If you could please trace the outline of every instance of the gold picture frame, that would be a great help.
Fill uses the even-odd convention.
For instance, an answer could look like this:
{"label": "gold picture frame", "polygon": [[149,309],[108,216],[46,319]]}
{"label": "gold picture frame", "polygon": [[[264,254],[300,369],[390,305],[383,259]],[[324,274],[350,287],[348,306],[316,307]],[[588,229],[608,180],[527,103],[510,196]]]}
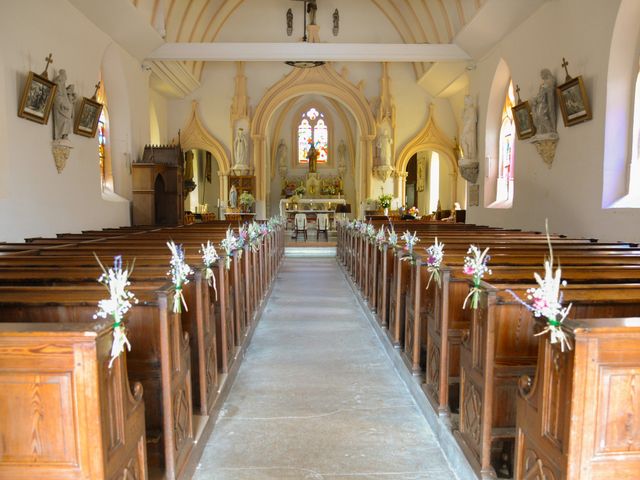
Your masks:
{"label": "gold picture frame", "polygon": [[47,124],[51,112],[57,85],[43,76],[30,71],[25,84],[22,95],[18,111],[18,116],[42,124]]}
{"label": "gold picture frame", "polygon": [[592,119],[592,112],[590,106],[589,100],[581,75],[567,81],[557,87],[557,94],[565,127],[581,123]]}
{"label": "gold picture frame", "polygon": [[512,113],[518,139],[521,140],[532,137],[536,132],[536,128],[534,124],[530,107],[529,102],[526,100],[512,107]]}
{"label": "gold picture frame", "polygon": [[89,98],[83,97],[79,110],[75,117],[74,128],[74,133],[84,136],[92,138],[95,136],[103,105]]}

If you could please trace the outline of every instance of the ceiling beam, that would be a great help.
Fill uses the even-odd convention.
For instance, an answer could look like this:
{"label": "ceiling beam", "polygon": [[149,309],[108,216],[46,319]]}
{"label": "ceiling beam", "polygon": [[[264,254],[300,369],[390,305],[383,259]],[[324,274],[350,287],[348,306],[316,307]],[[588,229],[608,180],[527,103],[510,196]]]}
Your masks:
{"label": "ceiling beam", "polygon": [[466,61],[471,58],[456,44],[382,44],[368,43],[364,44],[352,43],[347,44],[333,43],[227,43],[217,42],[215,43],[166,43],[147,56],[148,60],[218,61],[327,61],[350,62],[436,62]]}

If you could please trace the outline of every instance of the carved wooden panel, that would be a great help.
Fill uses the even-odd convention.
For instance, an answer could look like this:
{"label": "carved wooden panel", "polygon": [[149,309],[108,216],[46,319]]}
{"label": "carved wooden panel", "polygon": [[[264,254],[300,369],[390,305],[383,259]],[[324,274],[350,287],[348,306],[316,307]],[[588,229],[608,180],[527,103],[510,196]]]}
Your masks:
{"label": "carved wooden panel", "polygon": [[543,434],[547,439],[553,443],[556,448],[562,449],[565,432],[565,426],[566,420],[564,412],[569,410],[568,402],[570,401],[570,383],[571,379],[567,377],[567,364],[570,354],[561,352],[557,347],[550,347],[545,349],[544,368],[547,375],[544,377],[543,394],[546,400],[543,404],[542,417],[542,426]]}
{"label": "carved wooden panel", "polygon": [[532,449],[527,449],[524,454],[523,467],[523,480],[560,480],[549,467],[545,465],[536,452]]}
{"label": "carved wooden panel", "polygon": [[461,392],[462,398],[462,403],[460,417],[460,430],[472,441],[476,451],[480,449],[481,427],[482,401],[479,391],[473,383],[469,381],[464,371],[462,373],[462,388]]}
{"label": "carved wooden panel", "polygon": [[430,388],[433,389],[436,399],[439,395],[440,391],[440,349],[438,345],[434,343],[429,338],[428,345],[426,376],[426,381]]}

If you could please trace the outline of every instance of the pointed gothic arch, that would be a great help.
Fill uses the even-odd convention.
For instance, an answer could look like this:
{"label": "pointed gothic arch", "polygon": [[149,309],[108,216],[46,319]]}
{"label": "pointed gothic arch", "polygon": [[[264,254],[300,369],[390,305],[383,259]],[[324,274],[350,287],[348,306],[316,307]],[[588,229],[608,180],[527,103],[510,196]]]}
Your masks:
{"label": "pointed gothic arch", "polygon": [[267,131],[269,121],[280,105],[293,98],[312,93],[326,96],[340,102],[354,117],[359,130],[360,142],[357,152],[356,191],[356,203],[359,204],[362,199],[371,194],[372,144],[376,134],[375,120],[368,101],[361,90],[347,80],[344,75],[339,74],[330,64],[319,67],[307,69],[294,69],[269,89],[257,105],[250,129],[253,146],[253,163],[255,170],[257,189],[257,212],[264,216],[268,176],[266,171],[268,158]]}

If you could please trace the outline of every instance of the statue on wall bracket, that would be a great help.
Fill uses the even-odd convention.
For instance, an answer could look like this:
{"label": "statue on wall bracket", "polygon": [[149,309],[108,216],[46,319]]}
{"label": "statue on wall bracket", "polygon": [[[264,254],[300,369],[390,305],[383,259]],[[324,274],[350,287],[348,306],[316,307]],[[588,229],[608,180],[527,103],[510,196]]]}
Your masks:
{"label": "statue on wall bracket", "polygon": [[542,80],[538,93],[531,101],[532,115],[533,122],[536,128],[536,135],[531,138],[530,142],[534,144],[538,153],[548,166],[551,167],[555,154],[557,143],[560,137],[557,133],[556,88],[556,80],[550,70],[545,68],[540,73]]}
{"label": "statue on wall bracket", "polygon": [[463,112],[462,131],[460,138],[460,144],[456,146],[455,150],[461,176],[470,183],[476,183],[479,173],[479,162],[476,157],[477,155],[477,139],[476,135],[477,121],[477,113],[471,95],[466,95],[464,99],[464,108]]}

